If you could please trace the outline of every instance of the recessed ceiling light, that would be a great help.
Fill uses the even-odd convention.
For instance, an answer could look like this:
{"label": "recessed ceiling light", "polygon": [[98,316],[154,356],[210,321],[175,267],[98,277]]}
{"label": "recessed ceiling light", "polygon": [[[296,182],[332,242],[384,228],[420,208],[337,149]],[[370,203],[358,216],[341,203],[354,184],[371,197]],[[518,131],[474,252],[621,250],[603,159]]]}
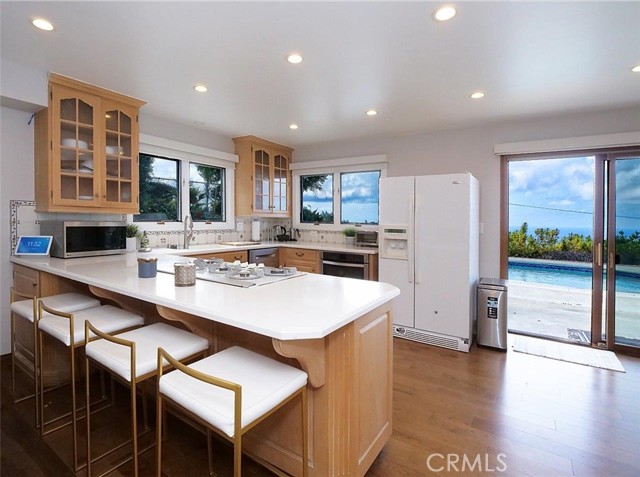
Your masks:
{"label": "recessed ceiling light", "polygon": [[32,24],[37,28],[47,31],[52,31],[54,28],[52,24],[48,21],[46,19],[40,18],[36,18],[32,20]]}
{"label": "recessed ceiling light", "polygon": [[368,116],[374,116],[378,114],[377,110],[371,109],[365,112],[367,113],[364,113]]}
{"label": "recessed ceiling light", "polygon": [[208,91],[208,88],[204,85],[200,84],[196,84],[193,88],[196,92],[203,93]]}
{"label": "recessed ceiling light", "polygon": [[289,128],[293,130],[296,130],[300,127],[296,124],[294,123],[289,125]]}
{"label": "recessed ceiling light", "polygon": [[478,92],[474,92],[468,96],[472,99],[480,99],[484,97],[485,95],[485,93],[481,91],[476,91]]}
{"label": "recessed ceiling light", "polygon": [[448,5],[438,8],[433,14],[433,18],[438,21],[445,21],[449,20],[455,16],[457,12],[453,6]]}
{"label": "recessed ceiling light", "polygon": [[300,54],[294,53],[292,54],[291,54],[287,57],[287,61],[292,64],[298,64],[302,62],[303,60],[302,56]]}
{"label": "recessed ceiling light", "polygon": [[631,71],[636,73],[640,72],[640,64],[638,65],[637,65],[631,68]]}

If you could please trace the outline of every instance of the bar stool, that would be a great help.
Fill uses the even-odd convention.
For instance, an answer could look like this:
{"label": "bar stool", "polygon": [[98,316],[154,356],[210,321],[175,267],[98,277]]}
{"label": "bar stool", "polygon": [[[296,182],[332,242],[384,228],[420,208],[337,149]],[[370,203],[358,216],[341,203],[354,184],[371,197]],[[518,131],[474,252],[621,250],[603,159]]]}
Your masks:
{"label": "bar stool", "polygon": [[[158,386],[156,439],[157,451],[157,477],[161,476],[161,452],[163,405],[165,400],[207,428],[210,473],[213,472],[211,458],[210,431],[214,431],[234,444],[234,477],[241,477],[241,439],[244,434],[275,411],[300,394],[302,402],[302,468],[304,477],[308,474],[307,374],[301,370],[236,346],[224,350],[187,366],[180,363],[171,356],[170,352],[160,348],[158,352]],[[167,360],[176,370],[162,375],[163,359]]]}
{"label": "bar stool", "polygon": [[[11,341],[12,363],[12,392],[15,404],[34,397],[35,427],[40,428],[39,414],[38,377],[37,367],[38,363],[37,327],[35,318],[38,308],[38,300],[40,300],[47,306],[62,312],[71,313],[100,306],[100,301],[90,296],[72,292],[40,298],[18,292],[12,287],[10,291],[11,311]],[[15,378],[16,328],[16,316],[20,317],[31,323],[33,330],[33,377],[34,393],[16,399]],[[23,300],[15,300],[19,297]]]}
{"label": "bar stool", "polygon": [[[157,375],[157,356],[159,346],[169,350],[178,360],[191,360],[206,355],[209,345],[206,339],[191,333],[163,323],[157,323],[139,328],[116,336],[111,336],[106,332],[101,331],[93,322],[86,322],[85,353],[86,375],[89,376],[90,362],[111,373],[118,380],[130,387],[131,415],[131,431],[132,455],[118,463],[104,474],[114,470],[133,459],[134,475],[138,476],[138,455],[149,448],[138,451],[137,415],[136,408],[136,388],[138,383]],[[91,477],[91,464],[129,443],[128,441],[91,460],[91,442],[90,413],[87,413],[87,476]],[[89,379],[86,379],[86,392],[87,408],[89,408],[90,396]],[[90,333],[94,333],[99,339],[91,340]]]}
{"label": "bar stool", "polygon": [[84,332],[84,325],[86,321],[90,320],[112,333],[124,331],[143,325],[143,318],[130,312],[108,305],[88,309],[73,313],[65,313],[47,306],[41,299],[38,304],[37,320],[39,349],[38,354],[38,366],[39,374],[42,375],[43,369],[43,334],[45,333],[63,343],[69,349],[71,381],[71,420],[48,430],[44,429],[47,425],[61,420],[70,415],[68,413],[46,422],[44,412],[44,386],[41,378],[39,384],[40,406],[40,421],[41,433],[42,437],[69,425],[72,425],[73,451],[73,464],[76,472],[82,467],[78,465],[77,446],[77,413],[75,380],[76,376],[75,363],[75,350],[85,345]]}

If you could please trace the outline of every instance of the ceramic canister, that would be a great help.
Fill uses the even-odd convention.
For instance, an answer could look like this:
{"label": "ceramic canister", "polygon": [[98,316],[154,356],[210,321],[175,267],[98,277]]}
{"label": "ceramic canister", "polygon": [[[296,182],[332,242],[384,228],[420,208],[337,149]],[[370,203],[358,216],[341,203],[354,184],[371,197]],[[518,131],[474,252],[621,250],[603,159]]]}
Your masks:
{"label": "ceramic canister", "polygon": [[196,265],[189,262],[176,262],[174,265],[174,272],[175,286],[180,287],[194,286],[196,281]]}
{"label": "ceramic canister", "polygon": [[157,257],[151,257],[145,258],[140,256],[137,260],[138,264],[138,276],[141,278],[151,278],[156,277],[157,271]]}

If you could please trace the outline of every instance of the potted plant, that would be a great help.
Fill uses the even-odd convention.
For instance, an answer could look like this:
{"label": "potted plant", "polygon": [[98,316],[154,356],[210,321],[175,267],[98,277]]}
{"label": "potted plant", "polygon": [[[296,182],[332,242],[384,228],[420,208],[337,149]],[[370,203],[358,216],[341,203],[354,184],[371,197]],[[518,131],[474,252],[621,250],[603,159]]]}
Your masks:
{"label": "potted plant", "polygon": [[345,228],[342,232],[345,236],[346,238],[345,243],[346,241],[346,245],[355,245],[355,241],[356,229],[353,227],[347,227],[349,228]]}
{"label": "potted plant", "polygon": [[137,247],[137,241],[140,237],[140,229],[138,225],[134,224],[126,224],[126,252],[132,252],[136,251]]}

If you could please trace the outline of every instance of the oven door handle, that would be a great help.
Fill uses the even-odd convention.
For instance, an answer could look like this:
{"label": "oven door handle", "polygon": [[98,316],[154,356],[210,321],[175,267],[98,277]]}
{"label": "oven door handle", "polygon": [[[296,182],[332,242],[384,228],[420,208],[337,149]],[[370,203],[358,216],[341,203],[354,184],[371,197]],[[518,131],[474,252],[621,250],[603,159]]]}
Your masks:
{"label": "oven door handle", "polygon": [[329,261],[324,261],[321,263],[328,265],[332,265],[348,267],[355,268],[364,268],[366,264],[356,264],[339,262]]}

